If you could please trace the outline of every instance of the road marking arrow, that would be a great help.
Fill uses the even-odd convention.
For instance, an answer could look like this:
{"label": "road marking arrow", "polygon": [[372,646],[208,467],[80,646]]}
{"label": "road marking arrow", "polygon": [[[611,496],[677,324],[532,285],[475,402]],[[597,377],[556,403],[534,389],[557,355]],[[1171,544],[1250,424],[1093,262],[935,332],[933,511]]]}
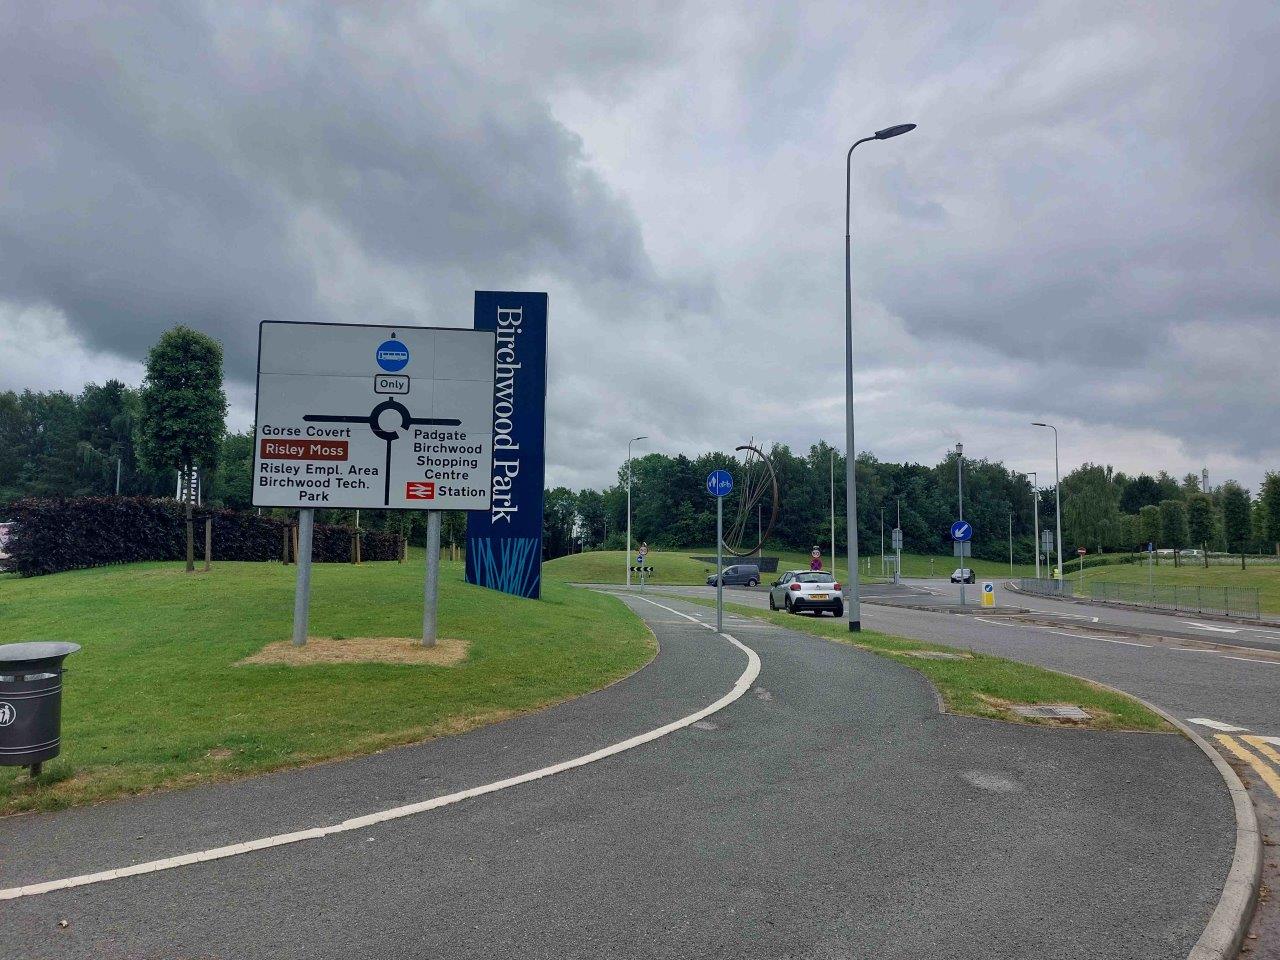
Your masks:
{"label": "road marking arrow", "polygon": [[1195,621],[1181,620],[1179,622],[1190,625],[1198,629],[1206,631],[1231,634],[1239,633],[1238,629],[1215,626]]}

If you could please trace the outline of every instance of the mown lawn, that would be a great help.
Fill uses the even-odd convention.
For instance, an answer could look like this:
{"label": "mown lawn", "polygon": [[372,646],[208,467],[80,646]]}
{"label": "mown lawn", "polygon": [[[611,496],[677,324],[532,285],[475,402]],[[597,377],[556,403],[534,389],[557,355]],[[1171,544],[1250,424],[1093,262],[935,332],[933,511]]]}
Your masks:
{"label": "mown lawn", "polygon": [[[235,666],[238,660],[290,635],[295,567],[271,563],[219,563],[210,574],[185,575],[180,564],[151,563],[73,572],[37,578],[0,580],[0,641],[71,639],[85,648],[67,661],[62,753],[34,785],[19,768],[0,768],[0,813],[86,802],[163,786],[232,778],[262,771],[361,753],[453,732],[540,707],[610,683],[644,664],[655,654],[651,634],[617,599],[547,581],[543,601],[527,601],[464,584],[460,562],[442,567],[440,634],[470,641],[470,656],[457,666],[393,665]],[[315,564],[310,631],[314,637],[420,637],[423,565],[420,551],[408,563]]]}
{"label": "mown lawn", "polygon": [[[1094,716],[1088,728],[1104,730],[1172,731],[1167,722],[1132,698],[1079,679],[1028,664],[937,643],[911,640],[870,631],[850,634],[846,620],[764,611],[758,608],[726,603],[725,609],[741,615],[761,619],[792,630],[810,633],[834,641],[851,644],[900,661],[924,674],[937,687],[949,711],[954,713],[1022,723],[1049,724],[1056,722],[1023,718],[1009,710],[1009,704],[1075,704]],[[962,659],[927,659],[909,655],[919,651],[935,651],[968,655]],[[680,597],[684,600],[714,607],[712,599]]]}
{"label": "mown lawn", "polygon": [[[1150,575],[1155,584],[1166,584],[1245,587],[1258,589],[1263,616],[1280,616],[1280,566],[1261,564],[1241,570],[1238,565],[1232,566],[1212,565],[1206,568],[1189,560],[1176,569],[1168,559],[1151,568]],[[1085,580],[1120,582],[1144,585],[1148,583],[1148,568],[1144,563],[1096,567],[1084,571]],[[1067,571],[1070,580],[1077,580],[1069,564]]]}

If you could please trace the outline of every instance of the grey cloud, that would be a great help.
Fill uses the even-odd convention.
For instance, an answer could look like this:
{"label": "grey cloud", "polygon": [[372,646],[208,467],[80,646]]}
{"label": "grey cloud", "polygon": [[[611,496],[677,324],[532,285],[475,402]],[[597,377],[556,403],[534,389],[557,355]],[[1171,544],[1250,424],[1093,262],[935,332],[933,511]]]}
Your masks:
{"label": "grey cloud", "polygon": [[[227,342],[229,369],[242,377],[250,367],[257,319],[351,319],[316,292],[324,280],[309,253],[305,223],[323,223],[373,264],[416,274],[426,305],[457,314],[476,286],[515,286],[536,269],[588,286],[654,285],[635,216],[587,165],[579,138],[556,122],[535,88],[482,68],[488,57],[498,63],[512,36],[498,37],[478,64],[456,57],[443,30],[407,5],[373,8],[275,5],[269,13],[157,2],[120,8],[20,5],[10,8],[0,58],[24,82],[0,90],[0,120],[9,131],[0,154],[12,188],[0,208],[0,300],[47,303],[64,311],[88,345],[138,357],[163,327],[180,320],[202,327]],[[363,318],[373,321],[399,313],[389,298]]]}
{"label": "grey cloud", "polygon": [[654,449],[698,451],[754,437],[806,446],[842,435],[843,159],[850,138],[892,122],[918,121],[918,132],[855,154],[853,251],[860,441],[880,455],[930,460],[961,435],[989,457],[1039,457],[1043,441],[1027,435],[1031,415],[1062,419],[1071,455],[1131,468],[1219,461],[1252,485],[1280,453],[1269,413],[1280,400],[1269,368],[1279,347],[1280,115],[1271,92],[1280,84],[1280,8],[1260,3],[1127,5],[867,4],[533,4],[499,0],[482,5],[136,5],[130,8],[6,6],[0,16],[0,58],[23,82],[0,87],[0,157],[12,188],[0,197],[0,305],[60,308],[89,358],[112,352],[135,363],[161,327],[182,319],[222,335],[236,376],[251,370],[252,322],[261,317],[466,323],[473,288],[524,285],[552,293],[551,482],[609,483],[630,435],[650,433]]}

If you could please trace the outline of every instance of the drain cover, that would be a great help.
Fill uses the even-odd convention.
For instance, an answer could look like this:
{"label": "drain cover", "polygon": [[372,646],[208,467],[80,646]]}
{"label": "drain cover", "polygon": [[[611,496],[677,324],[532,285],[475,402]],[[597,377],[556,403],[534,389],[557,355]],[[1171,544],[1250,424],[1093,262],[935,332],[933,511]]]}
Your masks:
{"label": "drain cover", "polygon": [[1023,717],[1041,719],[1074,720],[1087,720],[1091,719],[1090,715],[1078,706],[1066,704],[1057,704],[1055,705],[1013,706],[1014,712]]}

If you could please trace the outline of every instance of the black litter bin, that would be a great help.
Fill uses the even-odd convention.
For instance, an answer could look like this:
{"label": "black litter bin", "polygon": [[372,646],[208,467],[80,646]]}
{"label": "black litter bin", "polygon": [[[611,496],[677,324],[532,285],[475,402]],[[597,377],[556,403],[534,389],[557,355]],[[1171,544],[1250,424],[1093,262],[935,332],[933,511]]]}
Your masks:
{"label": "black litter bin", "polygon": [[0,765],[29,766],[33,777],[39,774],[43,762],[59,755],[61,744],[60,730],[63,659],[81,648],[78,644],[62,642],[29,642],[0,646]]}

